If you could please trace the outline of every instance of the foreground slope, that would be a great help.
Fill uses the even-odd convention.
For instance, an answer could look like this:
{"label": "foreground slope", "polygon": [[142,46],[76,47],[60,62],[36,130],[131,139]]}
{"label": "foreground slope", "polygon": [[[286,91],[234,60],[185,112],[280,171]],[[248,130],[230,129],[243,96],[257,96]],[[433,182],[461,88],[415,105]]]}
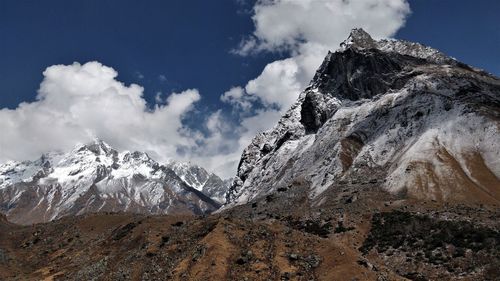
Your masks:
{"label": "foreground slope", "polygon": [[469,202],[498,203],[500,199],[500,79],[459,62],[435,50],[416,43],[393,40],[374,41],[364,30],[356,29],[335,53],[329,53],[309,86],[300,96],[298,100],[273,129],[257,135],[243,153],[236,179],[229,193],[229,206],[245,203],[285,187],[297,178],[303,178],[310,183],[310,198],[316,198],[328,189],[343,186],[354,189],[363,184],[376,185],[391,193],[402,197],[447,202]]}
{"label": "foreground slope", "polygon": [[498,210],[476,206],[448,206],[444,209],[434,203],[414,204],[409,201],[382,201],[390,198],[382,194],[367,190],[354,199],[335,201],[320,208],[309,207],[307,197],[302,196],[305,186],[297,182],[286,190],[252,204],[238,206],[228,211],[207,217],[169,216],[152,216],[103,213],[64,218],[52,222],[30,226],[18,226],[0,221],[0,280],[7,280],[260,280],[378,280],[498,280],[500,264],[500,230]]}
{"label": "foreground slope", "polygon": [[91,143],[79,146],[67,153],[46,153],[37,161],[11,162],[0,165],[0,212],[5,213],[10,221],[25,224],[48,221],[68,215],[77,215],[92,212],[119,211],[150,214],[205,214],[216,210],[220,205],[221,196],[225,191],[225,183],[215,175],[209,173],[200,167],[182,163],[172,162],[166,165],[161,165],[142,152],[118,152],[103,141],[97,140]]}

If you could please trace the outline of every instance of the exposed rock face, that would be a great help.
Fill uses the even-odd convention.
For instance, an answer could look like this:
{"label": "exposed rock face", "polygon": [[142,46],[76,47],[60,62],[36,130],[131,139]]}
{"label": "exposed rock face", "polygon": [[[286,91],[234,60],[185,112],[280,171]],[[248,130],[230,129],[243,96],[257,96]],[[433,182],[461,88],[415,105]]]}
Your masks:
{"label": "exposed rock face", "polygon": [[310,84],[299,97],[297,101],[273,129],[257,135],[243,153],[236,178],[228,195],[228,207],[248,202],[271,193],[297,179],[304,179],[310,184],[309,197],[314,200],[327,189],[346,184],[353,188],[366,183],[379,186],[387,191],[405,198],[428,199],[451,202],[500,202],[500,133],[500,79],[461,63],[433,49],[416,43],[394,40],[375,41],[363,30],[355,29],[337,52],[329,53]]}
{"label": "exposed rock face", "polygon": [[0,211],[6,214],[10,221],[18,223],[31,223],[48,221],[68,215],[76,215],[90,212],[121,211],[150,214],[205,214],[216,210],[222,202],[227,184],[215,175],[209,173],[202,168],[197,166],[172,162],[166,165],[161,165],[142,152],[118,152],[102,141],[98,140],[89,144],[79,146],[69,153],[48,153],[35,161],[11,162],[0,165]]}

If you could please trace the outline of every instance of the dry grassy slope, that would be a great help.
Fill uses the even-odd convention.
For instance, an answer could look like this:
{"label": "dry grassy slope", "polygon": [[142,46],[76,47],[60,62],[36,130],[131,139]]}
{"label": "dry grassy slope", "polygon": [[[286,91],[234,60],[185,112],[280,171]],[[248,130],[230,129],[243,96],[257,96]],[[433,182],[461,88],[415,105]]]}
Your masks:
{"label": "dry grassy slope", "polygon": [[467,169],[471,172],[471,177],[467,174],[456,159],[443,147],[439,147],[435,152],[435,159],[446,169],[447,173],[446,178],[437,174],[433,164],[429,161],[416,161],[410,162],[413,171],[414,183],[414,187],[408,190],[408,195],[414,198],[418,198],[423,199],[430,198],[444,202],[456,201],[463,202],[474,202],[478,203],[483,202],[496,203],[500,203],[500,181],[490,169],[485,165],[484,161],[479,153],[469,152],[465,155]]}
{"label": "dry grassy slope", "polygon": [[150,216],[126,214],[97,214],[63,218],[53,222],[28,226],[16,226],[1,219],[0,226],[0,280],[408,280],[456,280],[460,276],[461,280],[492,280],[499,276],[500,260],[500,225],[498,205],[458,205],[406,200],[385,193],[375,184],[361,184],[357,186],[333,186],[319,198],[311,200],[303,194],[308,187],[303,181],[296,181],[291,185],[248,205],[239,206],[225,212],[205,217],[181,216]]}

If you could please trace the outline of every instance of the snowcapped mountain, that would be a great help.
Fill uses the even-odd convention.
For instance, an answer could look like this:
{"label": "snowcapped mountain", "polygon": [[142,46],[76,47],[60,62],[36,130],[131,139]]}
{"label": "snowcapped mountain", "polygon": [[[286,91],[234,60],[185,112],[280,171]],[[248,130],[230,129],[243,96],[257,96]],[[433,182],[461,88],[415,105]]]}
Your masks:
{"label": "snowcapped mountain", "polygon": [[325,191],[332,188],[355,189],[361,186],[375,186],[400,197],[451,202],[500,202],[500,79],[457,61],[432,48],[415,43],[397,40],[374,40],[362,29],[355,29],[336,52],[328,54],[310,84],[273,129],[257,135],[243,153],[236,178],[229,192],[226,208],[245,203],[274,192],[279,188],[289,186],[295,181],[308,182],[310,199],[317,199]]}
{"label": "snowcapped mountain", "polygon": [[44,154],[37,161],[11,162],[0,165],[0,211],[6,214],[10,221],[21,223],[28,223],[48,221],[67,215],[75,215],[89,212],[106,211],[124,211],[140,213],[165,214],[202,214],[211,212],[218,209],[228,185],[218,177],[197,166],[173,162],[161,165],[142,152],[118,152],[103,141],[96,140],[91,143],[78,146],[68,153],[54,152]]}
{"label": "snowcapped mountain", "polygon": [[203,168],[194,164],[177,162],[174,161],[167,164],[166,166],[174,171],[185,183],[202,192],[214,200],[220,203],[224,203],[225,201],[226,193],[229,187],[232,182],[232,179],[223,180],[214,173],[210,173]]}

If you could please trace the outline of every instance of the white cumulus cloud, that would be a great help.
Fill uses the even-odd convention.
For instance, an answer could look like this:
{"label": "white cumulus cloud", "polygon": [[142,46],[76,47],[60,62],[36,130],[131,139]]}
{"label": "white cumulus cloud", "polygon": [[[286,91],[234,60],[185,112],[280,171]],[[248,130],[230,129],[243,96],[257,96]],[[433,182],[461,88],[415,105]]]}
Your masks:
{"label": "white cumulus cloud", "polygon": [[113,69],[96,62],[89,62],[82,65],[78,63],[70,65],[57,65],[49,67],[43,73],[44,77],[35,102],[22,103],[15,109],[0,109],[0,116],[0,161],[33,159],[48,151],[60,149],[64,150],[72,147],[77,143],[86,142],[96,137],[103,139],[120,149],[147,151],[161,160],[176,156],[178,146],[194,145],[194,141],[187,129],[183,127],[182,119],[192,108],[194,103],[200,99],[200,94],[194,89],[172,94],[167,98],[164,105],[157,105],[153,108],[148,108],[143,97],[143,88],[134,84],[127,86],[116,80],[117,72]]}
{"label": "white cumulus cloud", "polygon": [[246,111],[248,110],[252,107],[254,100],[255,102],[255,98],[249,95],[245,95],[245,90],[241,87],[232,87],[231,89],[227,91],[222,95],[220,96],[220,100],[223,102],[230,104],[236,108],[236,109]]}
{"label": "white cumulus cloud", "polygon": [[403,25],[410,10],[407,1],[403,0],[324,0],[320,1],[314,0],[259,0],[254,7],[252,17],[256,30],[241,44],[239,52],[243,54],[265,50],[270,51],[282,50],[289,51],[297,51],[305,45],[311,43],[320,44],[334,49],[342,40],[346,38],[350,30],[355,27],[363,28],[376,38],[391,36]]}

